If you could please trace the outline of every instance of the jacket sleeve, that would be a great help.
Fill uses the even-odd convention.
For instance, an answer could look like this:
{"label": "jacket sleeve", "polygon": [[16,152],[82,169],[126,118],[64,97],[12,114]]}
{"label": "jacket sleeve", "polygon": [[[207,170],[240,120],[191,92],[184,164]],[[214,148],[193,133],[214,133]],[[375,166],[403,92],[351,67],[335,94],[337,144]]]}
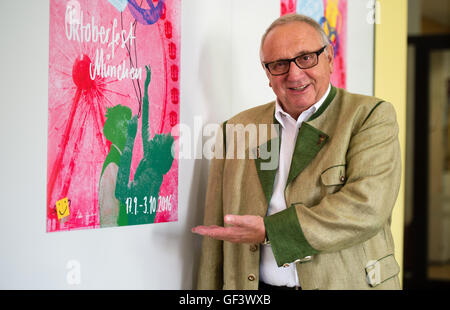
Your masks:
{"label": "jacket sleeve", "polygon": [[[223,132],[221,127],[217,133],[215,147],[214,151],[215,155],[211,162],[209,172],[207,189],[205,206],[204,225],[213,225],[224,226],[223,215],[222,195],[223,173],[225,161],[223,154]],[[223,241],[213,239],[208,237],[204,237],[202,243],[201,255],[198,276],[197,288],[200,290],[221,290],[223,287]]]}
{"label": "jacket sleeve", "polygon": [[400,148],[398,140],[398,128],[395,110],[389,102],[382,102],[374,107],[366,117],[358,131],[350,139],[346,157],[346,183],[338,192],[327,195],[315,206],[306,206],[302,204],[296,204],[278,213],[265,218],[265,225],[278,266],[322,252],[334,252],[364,242],[377,234],[390,219],[391,215],[399,190],[401,176],[401,165]]}

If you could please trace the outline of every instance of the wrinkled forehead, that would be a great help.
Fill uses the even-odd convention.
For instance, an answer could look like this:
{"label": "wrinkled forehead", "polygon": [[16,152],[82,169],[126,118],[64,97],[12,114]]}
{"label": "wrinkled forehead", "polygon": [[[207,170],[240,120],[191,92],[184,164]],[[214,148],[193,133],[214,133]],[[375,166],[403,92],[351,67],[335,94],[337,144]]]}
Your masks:
{"label": "wrinkled forehead", "polygon": [[304,22],[296,22],[298,21],[277,26],[270,31],[265,38],[261,46],[260,53],[261,62],[268,62],[280,59],[286,59],[295,57],[302,53],[315,51],[321,48],[322,46],[321,36],[315,28]]}

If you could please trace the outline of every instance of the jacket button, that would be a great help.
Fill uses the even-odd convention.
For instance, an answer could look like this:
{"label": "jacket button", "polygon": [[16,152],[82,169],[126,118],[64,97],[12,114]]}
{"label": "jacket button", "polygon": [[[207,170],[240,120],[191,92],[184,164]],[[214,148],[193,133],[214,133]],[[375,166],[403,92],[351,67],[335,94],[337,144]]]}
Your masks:
{"label": "jacket button", "polygon": [[307,256],[299,260],[300,264],[301,263],[307,262],[312,260],[312,256]]}
{"label": "jacket button", "polygon": [[248,276],[248,280],[250,281],[254,281],[256,278],[257,277],[253,274],[249,274]]}
{"label": "jacket button", "polygon": [[321,135],[320,134],[319,139],[317,143],[317,145],[319,145],[323,143],[326,138],[326,136],[325,135]]}
{"label": "jacket button", "polygon": [[250,251],[252,252],[256,252],[258,250],[258,246],[256,244],[252,244],[250,247]]}
{"label": "jacket button", "polygon": [[345,181],[345,177],[343,176],[341,176],[340,179],[341,182],[344,182]]}

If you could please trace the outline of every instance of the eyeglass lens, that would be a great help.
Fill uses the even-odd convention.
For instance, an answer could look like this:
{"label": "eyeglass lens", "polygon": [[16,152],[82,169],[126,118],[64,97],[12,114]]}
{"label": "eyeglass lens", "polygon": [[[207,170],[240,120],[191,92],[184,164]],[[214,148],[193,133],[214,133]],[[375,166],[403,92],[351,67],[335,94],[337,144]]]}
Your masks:
{"label": "eyeglass lens", "polygon": [[[308,53],[310,54],[305,54],[298,57],[294,59],[294,60],[298,67],[302,69],[307,69],[312,67],[316,65],[318,59],[317,54],[313,53]],[[273,74],[283,74],[288,72],[289,70],[291,61],[289,60],[281,60],[283,61],[279,61],[269,64],[269,71]]]}
{"label": "eyeglass lens", "polygon": [[297,65],[301,68],[306,69],[316,65],[318,57],[317,58],[317,54],[313,53],[309,54],[306,54],[296,58],[295,61]]}

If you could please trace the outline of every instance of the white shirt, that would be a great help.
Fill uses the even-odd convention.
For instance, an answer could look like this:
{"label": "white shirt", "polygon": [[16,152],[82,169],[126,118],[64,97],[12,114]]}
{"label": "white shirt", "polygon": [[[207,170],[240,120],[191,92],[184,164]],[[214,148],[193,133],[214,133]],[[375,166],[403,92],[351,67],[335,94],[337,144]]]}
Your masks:
{"label": "white shirt", "polygon": [[[301,113],[297,120],[293,119],[290,115],[283,110],[280,104],[276,100],[275,117],[281,125],[280,131],[281,141],[278,169],[275,176],[273,193],[268,208],[267,216],[277,213],[287,208],[284,194],[293,154],[299,129],[304,121],[308,120],[320,107],[325,100],[329,93],[331,88],[331,83],[326,92],[320,100],[309,108]],[[261,245],[260,280],[264,283],[277,286],[286,286],[291,287],[296,286],[300,286],[296,268],[296,264],[289,264],[289,267],[278,267],[270,245]]]}

